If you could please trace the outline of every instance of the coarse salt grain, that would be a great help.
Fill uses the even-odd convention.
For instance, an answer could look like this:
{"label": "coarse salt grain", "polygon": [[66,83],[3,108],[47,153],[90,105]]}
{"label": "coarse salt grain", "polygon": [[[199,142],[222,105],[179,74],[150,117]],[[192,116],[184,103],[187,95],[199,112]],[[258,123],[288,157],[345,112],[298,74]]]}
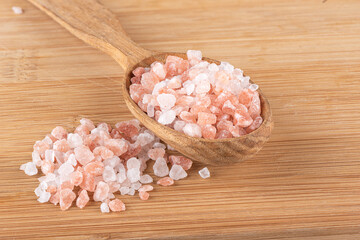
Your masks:
{"label": "coarse salt grain", "polygon": [[204,168],[199,171],[199,175],[203,178],[209,178],[210,177],[210,173],[207,167]]}
{"label": "coarse salt grain", "polygon": [[23,13],[23,9],[21,7],[13,6],[12,9],[14,13],[18,15]]}

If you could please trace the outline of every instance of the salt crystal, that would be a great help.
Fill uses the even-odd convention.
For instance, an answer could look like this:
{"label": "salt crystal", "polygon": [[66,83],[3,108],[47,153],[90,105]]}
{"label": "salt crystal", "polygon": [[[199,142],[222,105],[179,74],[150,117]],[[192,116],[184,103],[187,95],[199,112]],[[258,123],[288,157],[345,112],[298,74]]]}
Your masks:
{"label": "salt crystal", "polygon": [[119,164],[117,177],[117,181],[120,183],[122,183],[126,180],[127,176],[126,177],[126,172],[125,168],[123,164]]}
{"label": "salt crystal", "polygon": [[83,145],[74,149],[76,159],[83,165],[87,165],[86,164],[91,161],[96,157],[94,155],[88,147]]}
{"label": "salt crystal", "polygon": [[52,195],[48,192],[45,191],[41,192],[39,198],[37,200],[41,203],[43,203],[48,202],[51,196]]}
{"label": "salt crystal", "polygon": [[110,158],[104,160],[103,162],[105,166],[110,166],[108,167],[114,168],[119,165],[121,161],[119,157],[118,156],[114,156]]}
{"label": "salt crystal", "polygon": [[83,143],[82,137],[78,134],[76,133],[72,134],[74,133],[69,133],[67,137],[67,141],[68,141],[70,147],[73,148],[80,147]]}
{"label": "salt crystal", "polygon": [[141,183],[137,181],[138,182],[135,182],[131,184],[131,188],[136,189],[134,190],[139,190],[142,186],[142,184]]}
{"label": "salt crystal", "polygon": [[128,169],[127,173],[127,177],[132,183],[136,182],[140,180],[140,170],[135,168],[130,168],[132,169]]}
{"label": "salt crystal", "polygon": [[28,163],[21,165],[20,169],[24,171],[25,173],[26,174],[30,176],[36,175],[38,173],[38,169],[37,169],[35,164],[32,162],[28,162]]}
{"label": "salt crystal", "polygon": [[169,169],[166,162],[164,158],[158,158],[153,166],[154,174],[159,177],[163,177],[169,174]]}
{"label": "salt crystal", "polygon": [[103,202],[102,204],[101,202],[100,208],[102,213],[109,213],[110,211],[109,207],[107,203]]}
{"label": "salt crystal", "polygon": [[144,191],[139,191],[139,196],[141,200],[148,200],[148,199],[150,195],[148,192]]}
{"label": "salt crystal", "polygon": [[115,199],[109,202],[109,206],[111,210],[112,211],[117,212],[121,211],[125,211],[126,209],[125,205],[122,201],[118,199]]}
{"label": "salt crystal", "polygon": [[258,90],[259,86],[256,84],[252,84],[248,87],[250,90],[256,92],[254,91]]}
{"label": "salt crystal", "polygon": [[141,191],[152,191],[154,189],[153,186],[149,185],[144,185],[142,186],[140,187],[142,188],[138,188],[139,193]]}
{"label": "salt crystal", "polygon": [[157,96],[157,100],[159,104],[162,111],[170,110],[175,104],[176,102],[176,98],[173,94],[169,94],[163,93],[164,94],[160,94]]}
{"label": "salt crystal", "polygon": [[141,164],[139,160],[140,159],[138,159],[134,157],[129,159],[128,158],[126,165],[127,163],[127,169],[131,169],[133,168],[138,169],[140,168],[140,164]]}
{"label": "salt crystal", "polygon": [[153,178],[149,175],[147,174],[145,174],[141,176],[139,181],[141,182],[139,183],[146,184],[151,183],[153,182]]}
{"label": "salt crystal", "polygon": [[187,57],[189,60],[194,59],[198,60],[199,62],[202,58],[202,54],[201,51],[193,50],[188,50],[187,53]]}
{"label": "salt crystal", "polygon": [[152,104],[148,104],[147,107],[147,115],[152,118],[153,116],[154,118],[154,112],[155,114],[154,107]]}
{"label": "salt crystal", "polygon": [[125,195],[129,193],[130,189],[129,187],[120,187],[119,191],[120,189],[120,194],[123,195]]}
{"label": "salt crystal", "polygon": [[160,116],[158,120],[158,122],[165,125],[170,124],[175,120],[176,116],[176,115],[175,111],[171,110],[170,110],[163,112]]}
{"label": "salt crystal", "polygon": [[12,9],[14,13],[18,15],[23,13],[23,9],[21,7],[13,6]]}
{"label": "salt crystal", "polygon": [[110,166],[105,166],[104,170],[102,175],[105,182],[107,182],[116,181],[117,177],[115,172],[113,168]]}
{"label": "salt crystal", "polygon": [[188,123],[188,125],[187,123],[183,129],[184,133],[189,136],[192,137],[201,137],[202,135],[200,126],[199,126],[196,124]]}
{"label": "salt crystal", "polygon": [[135,193],[135,189],[131,188],[130,187],[128,194],[129,195],[133,196]]}
{"label": "salt crystal", "polygon": [[60,175],[67,175],[71,174],[74,170],[74,168],[71,164],[67,163],[64,163],[66,164],[62,164],[59,168],[58,171]]}
{"label": "salt crystal", "polygon": [[210,173],[207,167],[204,168],[199,171],[199,175],[203,178],[209,178],[210,177]]}
{"label": "salt crystal", "polygon": [[169,173],[169,177],[175,180],[177,180],[187,177],[187,174],[185,170],[179,165],[174,164],[171,169]]}
{"label": "salt crystal", "polygon": [[165,186],[169,186],[174,184],[174,180],[172,178],[168,177],[164,177],[164,178],[159,179],[157,182],[158,185]]}
{"label": "salt crystal", "polygon": [[52,162],[53,163],[55,159],[54,151],[52,150],[46,150],[45,153],[45,160],[48,161]]}
{"label": "salt crystal", "polygon": [[70,154],[70,156],[68,158],[67,163],[70,164],[75,167],[77,165],[77,161],[75,157],[75,154]]}
{"label": "salt crystal", "polygon": [[96,189],[93,196],[94,201],[101,201],[105,200],[108,196],[110,191],[109,185],[107,183],[100,181],[97,185]]}
{"label": "salt crystal", "polygon": [[142,145],[142,147],[150,143],[154,140],[154,136],[152,134],[146,132],[139,134],[139,135],[136,141],[141,147]]}

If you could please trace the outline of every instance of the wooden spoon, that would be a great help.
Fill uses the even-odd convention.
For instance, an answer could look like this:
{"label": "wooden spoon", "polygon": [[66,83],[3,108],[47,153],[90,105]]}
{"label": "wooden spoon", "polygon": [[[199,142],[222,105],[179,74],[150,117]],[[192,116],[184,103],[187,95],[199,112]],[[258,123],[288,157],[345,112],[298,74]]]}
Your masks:
{"label": "wooden spoon", "polygon": [[[273,127],[272,114],[269,103],[259,89],[262,110],[262,116],[264,120],[261,126],[252,133],[236,138],[210,140],[202,138],[193,138],[160,124],[153,119],[147,116],[130,97],[129,92],[130,79],[132,70],[139,66],[148,66],[155,61],[164,62],[168,55],[175,55],[187,59],[186,54],[182,53],[159,53],[147,50],[139,46],[128,37],[116,16],[102,5],[94,0],[28,0],[76,36],[92,46],[101,50],[113,57],[122,67],[125,71],[125,80],[122,84],[122,94],[129,109],[136,118],[145,126],[152,131],[165,142],[169,144],[178,151],[188,157],[203,163],[214,165],[224,165],[239,162],[251,157],[261,149],[264,144],[269,138]],[[209,62],[219,64],[219,61],[207,58],[203,59]]]}

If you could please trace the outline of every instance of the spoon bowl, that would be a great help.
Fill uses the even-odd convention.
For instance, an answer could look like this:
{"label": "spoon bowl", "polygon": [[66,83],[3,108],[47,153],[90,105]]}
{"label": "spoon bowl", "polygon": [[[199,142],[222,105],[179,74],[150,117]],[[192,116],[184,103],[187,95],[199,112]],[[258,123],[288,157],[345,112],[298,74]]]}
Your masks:
{"label": "spoon bowl", "polygon": [[[59,1],[49,0],[28,0],[31,2],[76,36],[92,46],[98,48],[111,56],[121,65],[125,72],[125,79],[122,83],[121,89],[126,105],[134,116],[146,127],[157,135],[162,140],[184,155],[192,159],[206,164],[215,165],[226,165],[235,163],[250,158],[260,150],[269,138],[273,127],[272,114],[269,102],[259,89],[261,105],[261,115],[263,119],[262,125],[254,131],[246,135],[237,138],[217,139],[208,139],[191,137],[159,123],[146,115],[130,97],[129,93],[130,79],[132,76],[132,70],[139,66],[146,67],[150,66],[153,62],[158,61],[164,63],[167,56],[172,55],[187,59],[186,53],[158,53],[147,50],[140,47],[127,36],[116,16],[102,5],[94,0],[63,0]],[[220,64],[219,61],[208,58],[203,58],[203,60],[213,63]]]}

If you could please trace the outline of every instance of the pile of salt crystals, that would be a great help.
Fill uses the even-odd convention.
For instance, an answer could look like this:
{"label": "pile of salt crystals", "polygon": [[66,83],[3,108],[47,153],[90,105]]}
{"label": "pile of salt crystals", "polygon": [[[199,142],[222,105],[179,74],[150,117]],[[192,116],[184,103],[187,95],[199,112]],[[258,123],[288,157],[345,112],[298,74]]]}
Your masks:
{"label": "pile of salt crystals", "polygon": [[[186,177],[188,169],[192,166],[192,161],[182,156],[171,155],[167,157],[165,153],[166,146],[151,132],[140,125],[138,120],[132,120],[117,123],[114,128],[105,123],[99,123],[96,128],[90,119],[81,119],[80,124],[73,133],[69,133],[62,127],[58,126],[42,140],[35,143],[32,155],[32,161],[21,165],[20,169],[25,171],[26,175],[34,175],[38,173],[37,166],[45,176],[38,178],[40,184],[35,190],[39,202],[43,203],[49,201],[55,205],[60,204],[61,210],[68,210],[76,198],[76,206],[83,209],[90,200],[91,193],[94,201],[102,202],[100,206],[102,212],[117,211],[125,211],[125,204],[120,200],[115,198],[114,193],[119,191],[121,195],[134,195],[138,190],[140,199],[145,200],[149,198],[149,191],[153,190],[152,182],[153,178],[144,172],[147,167],[147,161],[151,159],[155,161],[153,168],[155,176],[160,177],[156,184],[167,186],[174,184],[174,180],[178,180]],[[210,175],[206,172],[199,174],[204,178]],[[172,165],[169,171],[168,161]]]}
{"label": "pile of salt crystals", "polygon": [[262,123],[260,100],[257,85],[249,83],[250,77],[243,76],[243,71],[233,67],[230,63],[223,62],[219,65],[202,60],[202,52],[188,49],[187,54],[188,61],[176,56],[167,56],[165,64],[155,62],[148,68],[138,67],[133,71],[134,77],[131,77],[130,96],[148,116],[154,118],[160,123],[193,137],[201,137],[209,139],[216,139],[238,137],[256,130]]}

